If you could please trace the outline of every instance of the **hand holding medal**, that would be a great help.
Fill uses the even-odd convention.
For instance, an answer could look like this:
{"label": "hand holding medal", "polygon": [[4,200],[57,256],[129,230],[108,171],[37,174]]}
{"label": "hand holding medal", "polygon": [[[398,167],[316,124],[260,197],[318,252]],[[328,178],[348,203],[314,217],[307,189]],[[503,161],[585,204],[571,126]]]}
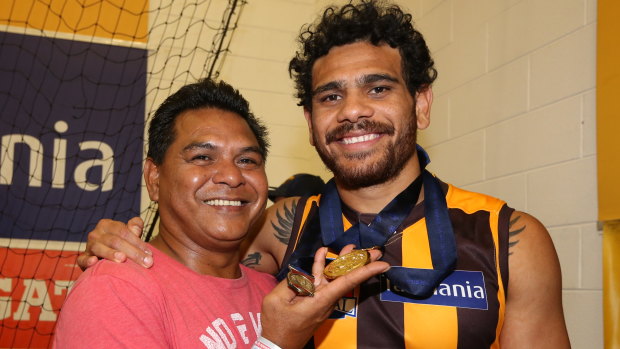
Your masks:
{"label": "hand holding medal", "polygon": [[[294,267],[290,268],[286,280],[277,285],[264,299],[261,314],[261,320],[263,331],[262,336],[283,348],[294,348],[299,343],[306,343],[320,324],[333,312],[335,303],[354,288],[371,277],[387,271],[390,266],[385,262],[376,260],[382,255],[380,250],[368,250],[361,252],[368,254],[369,259],[367,264],[359,263],[359,258],[353,258],[356,262],[356,267],[330,281],[324,274],[327,252],[327,248],[323,247],[317,250],[312,267],[312,275]],[[352,256],[341,258],[353,250],[354,245],[348,245],[341,250],[340,257],[333,261],[349,265]],[[355,250],[353,257],[360,251]]]}
{"label": "hand holding medal", "polygon": [[368,264],[371,260],[370,250],[374,250],[378,248],[373,248],[369,249],[353,250],[350,253],[342,254],[340,256],[325,267],[323,274],[328,280],[333,280],[350,272],[353,270]]}
{"label": "hand holding medal", "polygon": [[[327,280],[334,280],[339,277],[343,276],[356,269],[366,265],[372,261],[377,260],[380,256],[379,252],[372,257],[370,251],[378,249],[376,248],[354,250],[352,244],[342,249],[339,257],[334,260],[325,267],[321,273],[314,269],[314,275],[319,275]],[[316,280],[314,276],[308,274],[296,267],[289,265],[289,271],[287,275],[287,282],[289,287],[299,296],[313,296],[315,291],[315,286],[320,285],[322,282]],[[319,252],[324,255],[326,252]]]}

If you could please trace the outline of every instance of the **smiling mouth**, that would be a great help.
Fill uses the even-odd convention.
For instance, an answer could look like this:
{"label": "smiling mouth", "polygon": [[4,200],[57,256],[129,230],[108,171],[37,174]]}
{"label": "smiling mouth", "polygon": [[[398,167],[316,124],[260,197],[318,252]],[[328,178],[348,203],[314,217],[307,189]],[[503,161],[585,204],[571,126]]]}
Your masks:
{"label": "smiling mouth", "polygon": [[231,200],[215,199],[213,200],[207,200],[203,202],[206,204],[212,206],[242,206],[244,202],[237,200]]}
{"label": "smiling mouth", "polygon": [[380,137],[380,135],[375,133],[371,133],[373,134],[368,134],[360,136],[354,137],[346,137],[341,140],[342,143],[346,145],[355,144],[357,143],[369,141]]}
{"label": "smiling mouth", "polygon": [[383,135],[392,136],[395,132],[394,127],[388,124],[370,120],[364,120],[357,123],[345,123],[326,133],[325,140],[327,145],[333,142],[338,142],[342,144],[349,145],[373,140],[379,138]]}

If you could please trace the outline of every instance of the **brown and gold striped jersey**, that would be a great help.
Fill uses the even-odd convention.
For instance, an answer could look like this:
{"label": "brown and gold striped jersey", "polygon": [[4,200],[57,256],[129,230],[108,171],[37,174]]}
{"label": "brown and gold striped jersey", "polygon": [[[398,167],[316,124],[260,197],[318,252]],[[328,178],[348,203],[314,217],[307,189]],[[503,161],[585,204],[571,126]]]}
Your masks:
{"label": "brown and gold striped jersey", "polygon": [[[456,238],[458,256],[456,270],[441,282],[431,297],[424,299],[414,299],[392,287],[384,276],[373,277],[339,301],[333,314],[316,333],[308,347],[325,348],[438,348],[499,348],[499,335],[503,323],[508,275],[508,231],[510,215],[514,211],[501,200],[484,195],[463,190],[444,183],[449,214]],[[415,206],[401,226],[405,228],[396,232],[387,241],[382,259],[394,267],[430,269],[432,265],[422,202]],[[314,196],[299,202],[292,234],[285,261],[291,254],[304,231],[305,224],[312,215],[318,214],[319,196]],[[346,229],[359,220],[369,224],[374,216],[356,213],[344,207],[343,218]]]}

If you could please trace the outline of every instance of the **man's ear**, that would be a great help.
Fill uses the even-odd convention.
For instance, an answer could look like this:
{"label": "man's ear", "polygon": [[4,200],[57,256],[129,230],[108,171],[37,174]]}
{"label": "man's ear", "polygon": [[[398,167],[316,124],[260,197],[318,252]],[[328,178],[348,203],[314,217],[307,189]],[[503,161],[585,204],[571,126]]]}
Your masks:
{"label": "man's ear", "polygon": [[423,130],[427,128],[430,124],[430,115],[431,107],[433,100],[433,95],[432,88],[429,86],[420,91],[417,92],[415,97],[416,99],[416,115],[417,127],[419,130]]}
{"label": "man's ear", "polygon": [[311,111],[306,108],[304,108],[304,116],[306,120],[308,125],[309,137],[309,141],[312,146],[314,146],[313,132],[312,125],[312,115]]}
{"label": "man's ear", "polygon": [[159,197],[159,167],[155,164],[151,158],[146,158],[144,166],[144,177],[148,192],[151,200],[157,202]]}

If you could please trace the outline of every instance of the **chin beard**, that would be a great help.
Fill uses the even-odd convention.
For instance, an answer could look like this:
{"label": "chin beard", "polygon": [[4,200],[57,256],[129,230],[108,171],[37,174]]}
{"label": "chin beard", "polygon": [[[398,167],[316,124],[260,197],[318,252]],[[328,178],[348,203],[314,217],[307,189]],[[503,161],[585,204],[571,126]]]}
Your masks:
{"label": "chin beard", "polygon": [[[388,182],[399,175],[409,160],[415,155],[416,149],[416,126],[414,124],[409,126],[401,137],[393,143],[380,150],[374,151],[357,153],[344,156],[347,162],[357,162],[357,166],[347,166],[329,155],[326,151],[317,145],[314,147],[326,166],[333,174],[338,184],[344,188],[352,190],[369,187]],[[371,163],[367,163],[378,152],[383,152],[378,160]]]}
{"label": "chin beard", "polygon": [[[360,153],[345,157],[349,161],[359,161],[359,166],[346,166],[339,164],[332,158],[327,156],[317,149],[321,158],[327,167],[334,175],[339,185],[347,189],[353,190],[373,186],[387,182],[399,175],[407,162],[415,154],[412,152],[407,156],[401,153],[399,157],[394,150],[394,146],[389,149],[385,149],[381,158],[371,164],[363,163],[374,154],[371,152]],[[415,152],[415,142],[413,142],[413,148]]]}

